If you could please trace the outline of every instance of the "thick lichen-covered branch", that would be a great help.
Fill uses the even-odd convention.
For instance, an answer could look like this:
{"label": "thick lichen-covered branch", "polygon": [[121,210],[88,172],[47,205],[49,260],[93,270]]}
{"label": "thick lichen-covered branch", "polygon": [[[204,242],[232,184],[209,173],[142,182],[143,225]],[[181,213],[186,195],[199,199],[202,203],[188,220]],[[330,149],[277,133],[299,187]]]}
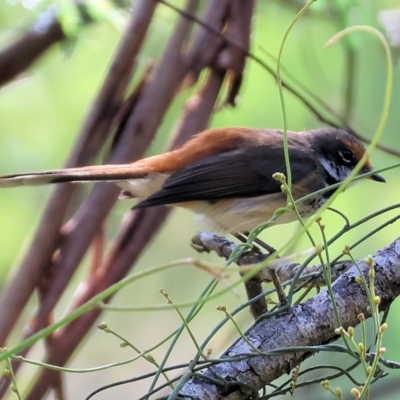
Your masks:
{"label": "thick lichen-covered branch", "polygon": [[[257,322],[246,334],[247,339],[262,353],[258,356],[245,340],[240,339],[220,357],[229,359],[242,354],[245,358],[238,361],[228,361],[214,366],[204,371],[204,377],[214,378],[214,384],[203,378],[196,377],[189,380],[180,391],[180,399],[201,399],[214,400],[227,399],[232,400],[246,399],[250,396],[299,364],[305,359],[315,353],[310,349],[290,352],[292,348],[319,346],[329,343],[339,338],[334,332],[338,326],[327,289],[303,303],[292,306],[288,311]],[[346,329],[350,326],[357,326],[360,322],[358,315],[363,314],[368,319],[370,302],[362,285],[357,283],[358,269],[352,266],[332,284],[334,299],[340,314],[342,327]],[[400,238],[378,252],[372,257],[375,271],[375,290],[380,299],[380,309],[385,310],[400,294]],[[359,265],[366,278],[370,268],[361,261]],[[281,354],[275,354],[278,349],[287,349]],[[216,385],[215,380],[221,383]]]}

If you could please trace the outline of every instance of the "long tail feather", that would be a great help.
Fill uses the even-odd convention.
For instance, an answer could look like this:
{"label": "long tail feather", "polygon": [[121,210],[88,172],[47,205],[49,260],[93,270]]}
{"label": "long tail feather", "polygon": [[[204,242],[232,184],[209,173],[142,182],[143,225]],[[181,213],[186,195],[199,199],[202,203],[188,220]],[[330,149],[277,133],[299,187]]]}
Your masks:
{"label": "long tail feather", "polygon": [[133,167],[133,164],[125,164],[123,165],[100,165],[75,168],[61,169],[27,173],[0,176],[0,188],[6,188],[27,185],[40,185],[67,182],[81,182],[104,181],[120,181],[140,178],[146,175],[146,171]]}

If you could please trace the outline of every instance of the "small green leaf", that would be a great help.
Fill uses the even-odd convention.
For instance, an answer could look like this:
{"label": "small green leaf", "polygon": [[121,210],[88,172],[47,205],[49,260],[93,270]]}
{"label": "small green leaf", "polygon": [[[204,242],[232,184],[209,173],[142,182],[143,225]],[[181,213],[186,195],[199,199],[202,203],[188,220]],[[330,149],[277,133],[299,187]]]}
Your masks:
{"label": "small green leaf", "polygon": [[81,23],[81,17],[80,13],[78,9],[73,2],[68,0],[64,0],[59,3],[59,7],[57,15],[57,18],[61,25],[64,34],[69,38],[74,38],[77,36]]}

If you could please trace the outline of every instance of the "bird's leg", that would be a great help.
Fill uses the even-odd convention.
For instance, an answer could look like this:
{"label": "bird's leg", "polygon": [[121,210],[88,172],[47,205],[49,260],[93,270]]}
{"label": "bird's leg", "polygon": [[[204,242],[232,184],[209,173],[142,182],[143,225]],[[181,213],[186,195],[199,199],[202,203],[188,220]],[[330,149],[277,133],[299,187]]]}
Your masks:
{"label": "bird's leg", "polygon": [[[276,291],[278,298],[280,307],[285,306],[287,303],[287,299],[279,278],[274,267],[270,266],[271,267],[267,267],[270,274],[271,280],[272,283]],[[260,246],[261,246],[269,252],[269,254],[273,254],[277,251],[266,243],[262,241],[258,238],[257,238],[253,241]]]}
{"label": "bird's leg", "polygon": [[[260,274],[257,274],[244,282],[247,296],[248,300],[250,300],[262,294],[262,279]],[[261,296],[250,304],[250,311],[253,316],[255,320],[268,311],[267,303],[265,297]],[[247,239],[244,233],[237,232],[232,235],[243,243],[247,243]],[[261,249],[257,246],[253,244],[253,251],[262,254]],[[241,274],[243,277],[244,273]]]}
{"label": "bird's leg", "polygon": [[[274,268],[272,267],[268,267],[271,279],[272,284],[273,284],[277,294],[280,306],[283,306],[287,304],[286,296],[278,276]],[[261,294],[262,293],[262,289],[260,277],[256,275],[245,283],[246,292],[249,300]],[[259,317],[267,311],[267,305],[264,299],[257,301],[251,305],[251,311],[254,317],[257,318]],[[259,246],[265,250],[270,254],[272,254],[277,251],[257,237],[253,242],[258,245],[254,247],[260,251]],[[245,232],[241,233],[236,233],[234,236],[243,242],[247,242],[246,238],[249,234],[249,232]]]}

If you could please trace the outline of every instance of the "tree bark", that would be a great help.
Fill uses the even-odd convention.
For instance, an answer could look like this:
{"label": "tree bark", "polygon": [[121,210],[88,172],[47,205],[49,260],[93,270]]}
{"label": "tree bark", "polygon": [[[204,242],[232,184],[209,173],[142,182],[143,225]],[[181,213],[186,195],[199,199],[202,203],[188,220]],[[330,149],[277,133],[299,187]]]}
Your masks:
{"label": "tree bark", "polygon": [[[289,372],[304,360],[317,352],[310,349],[292,352],[291,348],[316,346],[326,344],[338,339],[335,330],[338,326],[327,290],[324,290],[304,303],[293,306],[287,311],[256,323],[246,334],[246,338],[263,354],[257,356],[252,348],[243,340],[239,340],[222,355],[221,359],[244,355],[245,359],[217,364],[204,371],[205,376],[221,382],[221,384],[211,383],[205,379],[195,377],[187,381],[179,393],[180,399],[213,400],[241,400],[248,399],[262,388],[284,374]],[[358,315],[363,313],[366,318],[370,317],[368,310],[370,303],[363,287],[355,281],[359,274],[355,266],[351,266],[351,262],[345,262],[345,268],[351,268],[339,277],[332,286],[335,301],[340,314],[342,327],[346,329],[350,326],[356,327],[360,322]],[[375,273],[375,294],[381,298],[380,309],[385,310],[400,294],[400,238],[376,253],[373,257]],[[361,260],[359,264],[368,283],[368,266]],[[277,354],[276,350],[287,349],[286,354]]]}

